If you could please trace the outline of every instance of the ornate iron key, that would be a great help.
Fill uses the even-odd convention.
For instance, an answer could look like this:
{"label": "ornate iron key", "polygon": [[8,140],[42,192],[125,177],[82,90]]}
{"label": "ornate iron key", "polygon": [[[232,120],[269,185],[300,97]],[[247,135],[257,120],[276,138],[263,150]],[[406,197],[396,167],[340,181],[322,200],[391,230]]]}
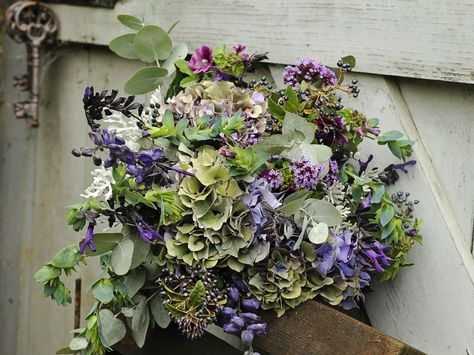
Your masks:
{"label": "ornate iron key", "polygon": [[18,43],[25,43],[27,47],[27,74],[14,78],[13,86],[18,86],[24,91],[29,91],[30,95],[29,100],[14,103],[14,112],[16,117],[28,119],[31,127],[37,127],[39,123],[39,66],[40,46],[47,44],[51,44],[55,42],[58,26],[58,22],[54,13],[48,6],[38,1],[21,1],[14,4],[7,9],[5,19],[7,33]]}

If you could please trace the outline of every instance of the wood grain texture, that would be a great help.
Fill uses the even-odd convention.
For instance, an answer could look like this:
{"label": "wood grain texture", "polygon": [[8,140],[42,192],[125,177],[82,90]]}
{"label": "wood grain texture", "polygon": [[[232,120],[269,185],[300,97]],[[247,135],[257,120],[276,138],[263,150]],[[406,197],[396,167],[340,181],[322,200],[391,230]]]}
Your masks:
{"label": "wood grain texture", "polygon": [[278,319],[273,313],[267,313],[265,319],[268,323],[268,335],[264,337],[257,337],[255,343],[258,348],[272,355],[317,355],[321,354],[328,355],[383,355],[420,355],[424,353],[382,333],[338,311],[315,301],[308,301]]}
{"label": "wood grain texture", "polygon": [[[186,42],[192,48],[204,43],[212,45],[243,43],[252,51],[269,51],[271,63],[291,64],[300,57],[313,57],[328,65],[334,65],[341,56],[352,53],[358,60],[357,71],[369,73],[470,83],[474,83],[474,70],[472,64],[474,57],[474,3],[470,0],[455,0],[447,2],[440,0],[370,0],[362,2],[358,0],[327,0],[323,1],[305,0],[294,1],[274,0],[179,0],[159,0],[152,2],[155,15],[148,11],[146,16],[151,17],[151,23],[156,23],[166,28],[177,20],[181,21],[171,35],[177,40]],[[113,10],[57,5],[51,6],[59,16],[61,25],[60,40],[106,45],[114,37],[129,31],[115,20],[117,14],[130,13],[141,17],[146,11],[147,0],[127,0],[117,4]]]}

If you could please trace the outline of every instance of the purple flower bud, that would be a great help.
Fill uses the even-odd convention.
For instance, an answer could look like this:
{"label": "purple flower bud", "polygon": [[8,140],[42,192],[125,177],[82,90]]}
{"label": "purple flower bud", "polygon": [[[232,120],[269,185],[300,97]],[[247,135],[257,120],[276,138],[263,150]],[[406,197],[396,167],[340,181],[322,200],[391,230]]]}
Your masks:
{"label": "purple flower bud", "polygon": [[253,324],[248,326],[247,328],[248,330],[252,330],[255,334],[261,336],[266,335],[266,328],[267,324],[265,323],[256,323],[258,324]]}
{"label": "purple flower bud", "polygon": [[222,311],[222,315],[228,318],[230,318],[234,316],[235,314],[235,310],[230,307],[224,307],[224,309]]}
{"label": "purple flower bud", "polygon": [[248,312],[246,313],[242,313],[241,316],[244,320],[245,322],[249,324],[253,324],[258,322],[261,321],[261,317],[256,314]]}
{"label": "purple flower bud", "polygon": [[254,298],[249,298],[251,299],[244,299],[242,302],[242,306],[247,309],[250,310],[258,310],[260,307],[260,302]]}
{"label": "purple flower bud", "polygon": [[231,319],[231,323],[241,328],[245,326],[245,323],[243,319],[237,316],[233,316]]}
{"label": "purple flower bud", "polygon": [[247,345],[249,345],[252,343],[254,336],[254,332],[251,330],[247,330],[249,329],[242,331],[241,336],[242,342]]}
{"label": "purple flower bud", "polygon": [[96,251],[96,248],[93,242],[93,238],[94,224],[90,223],[89,223],[84,241],[80,247],[80,254],[84,254],[86,246],[89,245],[89,246],[92,251]]}
{"label": "purple flower bud", "polygon": [[229,299],[233,302],[237,302],[239,299],[239,292],[236,287],[231,287],[229,294]]}
{"label": "purple flower bud", "polygon": [[231,323],[227,323],[223,325],[223,330],[227,333],[234,334],[232,335],[237,335],[239,334],[241,329],[233,324]]}

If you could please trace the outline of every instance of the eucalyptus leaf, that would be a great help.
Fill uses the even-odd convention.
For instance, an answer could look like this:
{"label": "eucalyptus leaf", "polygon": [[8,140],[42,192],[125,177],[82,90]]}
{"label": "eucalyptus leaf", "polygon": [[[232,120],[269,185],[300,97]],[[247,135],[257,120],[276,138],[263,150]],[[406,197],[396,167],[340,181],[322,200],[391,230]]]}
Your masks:
{"label": "eucalyptus leaf", "polygon": [[50,280],[52,280],[60,276],[61,274],[61,269],[55,267],[50,265],[44,265],[41,269],[37,271],[34,275],[36,282],[40,283],[44,283]]}
{"label": "eucalyptus leaf", "polygon": [[305,156],[312,164],[317,164],[322,163],[330,159],[332,152],[331,148],[327,146],[318,144],[311,144],[303,142],[303,143],[293,145],[291,148],[284,151],[281,154],[282,157],[293,160],[298,160]]}
{"label": "eucalyptus leaf", "polygon": [[150,244],[145,242],[145,241],[136,235],[135,237],[131,239],[134,245],[134,248],[132,262],[130,268],[134,269],[146,261],[147,257],[150,252]]}
{"label": "eucalyptus leaf", "polygon": [[126,83],[124,89],[128,94],[138,95],[147,93],[152,91],[158,88],[162,84],[163,78],[169,73],[165,68],[155,67],[145,67],[136,72]]}
{"label": "eucalyptus leaf", "polygon": [[123,237],[121,233],[95,233],[93,237],[95,248],[96,246],[96,252],[89,249],[91,248],[86,248],[85,254],[88,256],[99,256],[113,249]]}
{"label": "eucalyptus leaf", "polygon": [[290,112],[286,112],[284,122],[282,129],[283,136],[292,137],[296,137],[297,141],[307,143],[311,143],[315,138],[316,125],[307,121],[306,119],[300,116]]}
{"label": "eucalyptus leaf", "polygon": [[130,269],[132,261],[134,248],[134,243],[129,239],[123,238],[118,244],[115,248],[112,253],[111,260],[114,272],[118,275],[125,275]]}
{"label": "eucalyptus leaf", "polygon": [[135,269],[125,276],[124,283],[128,291],[128,294],[129,298],[133,298],[138,291],[142,288],[145,283],[146,279],[146,272],[142,269]]}
{"label": "eucalyptus leaf", "polygon": [[134,48],[134,43],[136,34],[127,34],[114,38],[109,44],[109,49],[119,56],[128,59],[138,59],[137,55]]}
{"label": "eucalyptus leaf", "polygon": [[86,338],[84,337],[76,337],[72,339],[69,345],[69,349],[75,351],[81,350],[86,348],[88,344],[88,342]]}
{"label": "eucalyptus leaf", "polygon": [[147,63],[153,62],[157,60],[165,60],[170,56],[172,49],[172,42],[166,31],[159,27],[154,25],[146,25],[137,32],[134,44],[134,48],[139,59]]}
{"label": "eucalyptus leaf", "polygon": [[157,325],[162,328],[167,328],[171,321],[169,316],[168,314],[168,310],[164,307],[162,298],[158,295],[157,295],[151,300],[150,305],[150,310]]}
{"label": "eucalyptus leaf", "polygon": [[187,56],[188,52],[188,47],[183,43],[177,43],[173,48],[171,54],[165,61],[162,66],[164,68],[168,70],[168,76],[170,76],[174,73],[176,69],[175,64],[176,61],[184,59]]}
{"label": "eucalyptus leaf", "polygon": [[93,285],[92,290],[94,297],[102,303],[109,303],[114,297],[114,287],[110,279],[101,279],[100,281]]}
{"label": "eucalyptus leaf", "polygon": [[311,198],[304,201],[299,211],[295,212],[295,221],[299,224],[303,223],[304,216],[309,216],[315,221],[319,223],[323,222],[330,226],[334,226],[338,225],[342,222],[342,218],[339,211],[328,201]]}
{"label": "eucalyptus leaf", "polygon": [[144,25],[143,21],[139,18],[131,15],[122,14],[117,16],[118,21],[124,25],[134,30],[140,30]]}
{"label": "eucalyptus leaf", "polygon": [[120,341],[125,336],[126,332],[126,328],[122,321],[114,316],[114,314],[108,309],[101,309],[99,313],[99,330],[107,346],[110,347]]}
{"label": "eucalyptus leaf", "polygon": [[135,312],[132,319],[132,326],[131,324],[132,331],[132,335],[138,347],[143,347],[145,341],[150,319],[150,313],[147,307],[146,298],[142,296],[140,301],[135,309]]}
{"label": "eucalyptus leaf", "polygon": [[384,142],[393,141],[403,137],[403,133],[400,132],[395,130],[390,130],[392,131],[388,131],[383,134],[378,136],[377,139],[380,142]]}
{"label": "eucalyptus leaf", "polygon": [[329,231],[328,226],[326,223],[322,222],[323,223],[318,223],[312,227],[312,228],[308,234],[308,238],[312,243],[316,244],[320,244],[326,241],[329,234]]}

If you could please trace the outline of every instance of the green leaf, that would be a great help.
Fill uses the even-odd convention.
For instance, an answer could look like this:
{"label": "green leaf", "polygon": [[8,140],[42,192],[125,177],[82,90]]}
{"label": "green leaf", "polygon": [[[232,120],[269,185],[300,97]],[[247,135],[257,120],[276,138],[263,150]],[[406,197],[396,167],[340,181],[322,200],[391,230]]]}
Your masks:
{"label": "green leaf", "polygon": [[290,195],[285,199],[283,204],[280,210],[287,215],[290,216],[300,209],[302,205],[306,198],[310,195],[309,191],[302,190],[294,193]]}
{"label": "green leaf", "polygon": [[69,349],[75,351],[81,350],[86,348],[88,344],[86,337],[80,337],[76,337],[72,339],[69,345]]}
{"label": "green leaf", "polygon": [[37,271],[34,275],[36,282],[40,283],[44,283],[54,279],[60,276],[61,274],[61,269],[55,267],[50,265],[44,265],[41,269]]}
{"label": "green leaf", "polygon": [[326,223],[322,222],[323,223],[319,223],[314,226],[313,227],[308,234],[308,239],[314,244],[320,244],[326,241],[328,237],[329,233],[328,225]]}
{"label": "green leaf", "polygon": [[284,106],[285,111],[293,113],[296,113],[298,108],[298,98],[295,91],[289,85],[285,91],[285,96],[288,98],[285,103]]}
{"label": "green leaf", "polygon": [[383,204],[380,215],[380,223],[383,227],[387,225],[393,217],[395,213],[394,208],[390,205]]}
{"label": "green leaf", "polygon": [[115,317],[113,313],[108,309],[101,309],[99,313],[99,330],[107,346],[110,347],[118,342],[123,339],[126,333],[126,329],[125,326],[121,320]]}
{"label": "green leaf", "polygon": [[299,142],[311,143],[315,138],[316,125],[307,121],[307,120],[300,116],[290,112],[286,112],[283,125],[282,130],[283,135],[293,138],[294,136]]}
{"label": "green leaf", "polygon": [[201,280],[198,280],[195,285],[191,291],[189,297],[188,302],[191,307],[194,307],[198,308],[202,306],[206,295],[205,294],[206,290]]}
{"label": "green leaf", "polygon": [[132,331],[132,335],[138,347],[143,347],[145,341],[150,319],[149,311],[147,305],[146,299],[144,296],[140,296],[140,301],[135,309],[135,312],[133,316],[131,325]]}
{"label": "green leaf", "polygon": [[146,279],[146,274],[144,270],[142,269],[135,269],[125,276],[124,283],[127,288],[129,298],[133,298],[138,291],[142,288],[145,283]]}
{"label": "green leaf", "polygon": [[388,146],[393,155],[402,160],[403,158],[403,156],[400,145],[399,144],[397,141],[389,141],[388,144]]}
{"label": "green leaf", "polygon": [[283,121],[284,119],[285,114],[285,110],[273,100],[269,98],[268,103],[268,110],[272,116],[276,118],[280,121]]}
{"label": "green leaf", "polygon": [[138,95],[147,93],[152,91],[158,88],[162,84],[162,80],[168,73],[166,69],[157,67],[146,67],[137,71],[126,83],[124,89],[128,94]]}
{"label": "green leaf", "polygon": [[150,305],[150,309],[154,319],[158,326],[162,328],[167,328],[171,321],[166,308],[164,307],[162,298],[158,295],[157,295],[151,300]]}
{"label": "green leaf", "polygon": [[295,220],[299,225],[303,220],[304,216],[308,216],[312,218],[319,223],[323,222],[330,226],[334,226],[338,225],[342,222],[342,218],[339,211],[331,203],[327,201],[310,198],[305,201],[302,205],[301,209],[295,214]]}
{"label": "green leaf", "polygon": [[77,351],[75,351],[69,348],[69,347],[65,347],[60,349],[55,353],[58,354],[77,354]]}
{"label": "green leaf", "polygon": [[110,279],[103,279],[93,285],[92,290],[94,297],[102,303],[109,303],[114,297],[114,287]]}
{"label": "green leaf", "polygon": [[175,61],[175,63],[174,63],[176,66],[182,73],[187,74],[191,76],[195,74],[193,73],[192,69],[189,66],[187,61],[183,59],[182,59]]}
{"label": "green leaf", "polygon": [[75,244],[67,246],[56,254],[56,255],[51,262],[52,265],[58,268],[66,269],[75,267],[81,260],[82,256],[79,252],[79,247]]}
{"label": "green leaf", "polygon": [[307,158],[313,164],[318,164],[327,161],[331,157],[332,153],[331,148],[325,145],[315,144],[309,144],[304,142],[302,143],[293,145],[291,148],[280,153],[282,157],[293,160],[299,160],[303,156]]}
{"label": "green leaf", "polygon": [[372,194],[371,203],[374,204],[380,203],[385,192],[385,185],[382,183],[373,183],[370,185],[375,193]]}
{"label": "green leaf", "polygon": [[395,130],[390,130],[392,131],[388,131],[383,134],[378,136],[377,140],[380,142],[384,142],[393,141],[403,137],[403,133],[400,132]]}
{"label": "green leaf", "polygon": [[134,30],[140,30],[144,25],[143,21],[141,19],[134,16],[123,14],[117,16],[118,21],[124,25]]}
{"label": "green leaf", "polygon": [[179,60],[182,60],[187,56],[188,52],[188,47],[183,43],[177,43],[173,48],[171,54],[162,65],[163,68],[167,69],[168,73],[168,76],[174,74],[175,70],[175,62]]}
{"label": "green leaf", "polygon": [[350,55],[342,57],[342,62],[346,64],[349,64],[353,69],[356,65],[356,60],[354,56]]}
{"label": "green leaf", "polygon": [[262,151],[273,155],[275,154],[279,154],[286,148],[290,147],[291,143],[286,136],[280,135],[271,135],[253,146],[255,151]]}
{"label": "green leaf", "polygon": [[167,34],[170,34],[179,22],[179,20],[178,20],[174,22],[170,27],[167,32]]}
{"label": "green leaf", "polygon": [[134,48],[134,43],[136,34],[127,34],[114,38],[109,44],[109,49],[119,56],[128,59],[138,59],[137,55]]}
{"label": "green leaf", "polygon": [[96,250],[95,252],[89,249],[91,248],[86,248],[85,255],[90,256],[100,256],[113,249],[124,236],[120,233],[96,233],[93,237],[94,243]]}
{"label": "green leaf", "polygon": [[166,32],[160,27],[153,25],[146,25],[137,32],[134,44],[135,51],[140,60],[149,63],[159,60],[165,60],[170,56],[172,49],[172,41]]}
{"label": "green leaf", "polygon": [[114,272],[118,275],[125,275],[130,269],[133,257],[134,243],[129,239],[123,238],[114,249],[112,253],[111,260]]}

